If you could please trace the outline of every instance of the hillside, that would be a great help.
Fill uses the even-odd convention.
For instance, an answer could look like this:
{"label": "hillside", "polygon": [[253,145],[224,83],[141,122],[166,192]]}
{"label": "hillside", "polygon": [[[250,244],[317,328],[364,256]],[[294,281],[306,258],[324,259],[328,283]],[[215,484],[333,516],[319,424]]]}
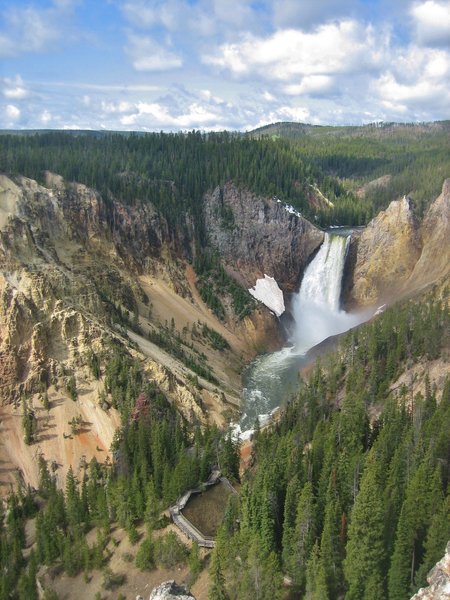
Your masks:
{"label": "hillside", "polygon": [[[229,505],[215,551],[197,550],[164,518],[164,511],[184,490],[199,485],[217,465],[239,487],[239,446],[224,428],[239,415],[242,368],[258,353],[279,349],[286,339],[280,321],[248,292],[265,275],[272,276],[289,312],[290,298],[325,237],[317,223],[350,215],[365,222],[377,206],[368,198],[377,184],[359,196],[346,191],[365,177],[341,179],[291,140],[252,140],[233,134],[71,135],[52,132],[44,135],[0,136],[0,178],[0,484],[7,499],[1,516],[1,598],[37,596],[36,580],[50,598],[104,597],[147,595],[151,587],[174,576],[191,586],[197,600],[206,600],[209,588],[236,600],[293,597],[405,600],[425,582],[426,570],[442,555],[448,497],[449,265],[450,206],[449,179],[422,207],[409,198],[391,200],[351,241],[342,300],[350,307],[393,305],[366,325],[345,335],[338,350],[309,369],[309,379],[271,428],[258,432],[240,485],[240,498]],[[439,146],[432,168],[442,168],[444,124],[420,132]],[[350,129],[342,132],[346,151],[360,152],[360,162],[372,160],[369,146],[352,147]],[[409,518],[413,499],[420,503],[420,519]],[[430,190],[443,182],[431,171]],[[309,134],[319,152],[322,134]],[[354,533],[367,519],[368,525],[360,536]],[[408,147],[418,160],[414,138]],[[363,550],[374,545],[374,555]]]}
{"label": "hillside", "polygon": [[422,216],[431,202],[439,193],[444,179],[450,171],[450,160],[448,150],[450,139],[450,121],[428,123],[375,123],[370,125],[341,127],[317,126],[295,123],[278,123],[261,128],[249,133],[250,137],[289,140],[294,150],[301,159],[311,163],[329,176],[335,177],[349,193],[364,200],[366,206],[371,207],[367,214],[369,218],[386,208],[392,200],[407,195],[412,197],[417,207],[418,216]]}
{"label": "hillside", "polygon": [[[244,600],[253,598],[372,599],[406,600],[420,587],[426,585],[426,575],[443,553],[450,535],[449,503],[450,395],[450,298],[448,277],[424,295],[393,307],[378,318],[345,336],[338,350],[318,363],[305,384],[272,426],[256,433],[250,467],[244,474],[240,505],[233,507],[220,532],[213,556],[212,585],[229,598]],[[288,581],[289,592],[282,587]]]}

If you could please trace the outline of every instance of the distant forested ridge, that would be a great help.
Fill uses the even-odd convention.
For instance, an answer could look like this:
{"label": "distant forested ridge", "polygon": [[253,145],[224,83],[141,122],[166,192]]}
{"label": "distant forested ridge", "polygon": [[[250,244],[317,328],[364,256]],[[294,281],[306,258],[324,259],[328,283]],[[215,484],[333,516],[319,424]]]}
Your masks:
{"label": "distant forested ridge", "polygon": [[[7,173],[24,175],[42,182],[45,170],[62,175],[66,180],[83,183],[98,190],[107,201],[114,199],[130,204],[150,201],[174,226],[185,222],[185,213],[191,215],[194,221],[198,242],[204,243],[205,233],[202,222],[202,200],[204,193],[232,179],[239,186],[265,196],[274,196],[292,205],[308,218],[320,225],[345,223],[354,225],[366,223],[375,211],[370,203],[351,194],[334,175],[329,175],[287,140],[259,139],[232,133],[202,134],[196,131],[185,134],[140,134],[98,133],[48,132],[23,135],[3,133],[0,137],[0,170]],[[310,201],[316,187],[334,206]]]}
{"label": "distant forested ridge", "polygon": [[[447,360],[450,347],[449,293],[446,288],[441,295],[431,293],[420,302],[409,301],[389,310],[379,319],[347,334],[338,352],[317,365],[311,377],[270,430],[257,431],[253,451],[254,466],[246,473],[241,490],[240,504],[231,505],[220,535],[213,559],[211,600],[216,597],[244,600],[287,597],[281,579],[287,575],[292,583],[290,598],[313,600],[406,600],[426,582],[426,574],[441,556],[450,537],[450,377],[438,392],[426,374],[430,361]],[[410,375],[397,382],[404,370],[410,370]],[[422,385],[419,392],[417,373],[422,373]]]}
{"label": "distant forested ridge", "polygon": [[429,204],[439,195],[444,179],[450,176],[450,120],[430,123],[375,123],[363,126],[315,126],[297,123],[282,122],[262,127],[248,134],[257,139],[267,138],[289,140],[300,158],[320,169],[329,176],[336,177],[347,190],[354,191],[360,186],[384,176],[389,176],[383,184],[366,189],[365,199],[374,214],[387,206],[389,202],[409,193],[415,202],[418,214],[423,214]]}

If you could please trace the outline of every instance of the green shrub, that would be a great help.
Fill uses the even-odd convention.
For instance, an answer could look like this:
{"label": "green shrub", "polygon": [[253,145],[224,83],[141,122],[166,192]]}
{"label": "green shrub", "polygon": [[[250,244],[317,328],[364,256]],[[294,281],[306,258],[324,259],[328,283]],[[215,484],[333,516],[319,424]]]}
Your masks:
{"label": "green shrub", "polygon": [[180,541],[177,535],[172,531],[155,541],[154,546],[155,557],[157,564],[167,568],[174,568],[176,565],[185,564],[187,559],[188,553],[187,549]]}
{"label": "green shrub", "polygon": [[143,571],[148,571],[152,570],[155,566],[155,556],[153,540],[147,536],[141,544],[137,553],[135,561],[137,568]]}

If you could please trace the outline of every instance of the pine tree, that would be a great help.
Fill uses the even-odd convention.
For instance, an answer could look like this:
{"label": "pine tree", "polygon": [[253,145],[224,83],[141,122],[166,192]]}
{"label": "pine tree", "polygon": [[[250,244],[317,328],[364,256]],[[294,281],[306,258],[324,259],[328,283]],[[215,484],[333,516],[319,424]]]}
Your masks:
{"label": "pine tree", "polygon": [[71,466],[70,465],[66,478],[66,496],[67,518],[69,527],[71,527],[73,532],[76,532],[81,522],[81,505],[77,487],[77,483]]}
{"label": "pine tree", "polygon": [[306,577],[306,591],[304,599],[307,600],[329,600],[330,598],[327,588],[326,578],[324,566],[317,542],[313,546],[310,557],[307,564]]}
{"label": "pine tree", "polygon": [[284,513],[282,543],[282,555],[284,568],[287,569],[292,555],[295,537],[295,527],[296,511],[300,490],[300,485],[297,476],[294,476],[289,482],[287,487],[285,500]]}
{"label": "pine tree", "polygon": [[418,588],[425,586],[428,573],[432,568],[441,558],[445,551],[446,544],[450,539],[450,495],[447,495],[443,500],[440,508],[435,513],[432,518],[425,543],[424,549],[425,549],[423,561],[417,573],[415,580],[415,587]]}
{"label": "pine tree", "polygon": [[320,548],[320,555],[326,578],[327,588],[331,597],[336,597],[341,589],[343,580],[342,565],[345,541],[344,537],[346,533],[342,531],[342,517],[343,515],[339,499],[336,491],[333,477],[330,477],[330,483],[327,493],[324,522],[321,539]]}
{"label": "pine tree", "polygon": [[307,482],[304,486],[300,495],[297,507],[293,550],[288,572],[293,578],[295,583],[300,589],[304,588],[306,573],[307,561],[314,544],[316,527],[314,496],[311,483]]}
{"label": "pine tree", "polygon": [[348,587],[346,600],[360,600],[365,597],[367,586],[373,582],[381,580],[381,570],[384,556],[383,537],[383,531],[384,517],[381,491],[379,483],[379,467],[375,454],[370,451],[361,482],[361,487],[351,514],[348,532],[348,540],[346,548],[346,557],[344,563],[344,571]]}
{"label": "pine tree", "polygon": [[217,545],[212,554],[210,573],[210,587],[208,596],[209,600],[228,600],[225,584],[225,578],[222,569]]}
{"label": "pine tree", "polygon": [[409,482],[397,527],[395,544],[388,576],[388,588],[390,600],[401,600],[410,593],[413,588],[414,577],[417,569],[422,559],[423,547],[427,530],[432,516],[439,506],[439,501],[442,496],[442,492],[440,488],[440,477],[438,473],[432,471],[429,456],[426,456]]}

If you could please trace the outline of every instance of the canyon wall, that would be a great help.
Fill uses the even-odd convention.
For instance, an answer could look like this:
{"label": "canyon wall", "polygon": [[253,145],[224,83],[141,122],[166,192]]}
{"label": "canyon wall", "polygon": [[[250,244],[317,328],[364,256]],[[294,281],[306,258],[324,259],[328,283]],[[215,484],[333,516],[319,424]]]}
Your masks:
{"label": "canyon wall", "polygon": [[421,222],[416,218],[413,201],[408,197],[392,202],[386,210],[379,213],[363,231],[354,234],[349,256],[349,271],[346,278],[345,303],[348,307],[370,305],[383,302],[389,302],[419,290],[449,273],[450,267],[450,178],[443,183],[442,193],[431,205]]}

